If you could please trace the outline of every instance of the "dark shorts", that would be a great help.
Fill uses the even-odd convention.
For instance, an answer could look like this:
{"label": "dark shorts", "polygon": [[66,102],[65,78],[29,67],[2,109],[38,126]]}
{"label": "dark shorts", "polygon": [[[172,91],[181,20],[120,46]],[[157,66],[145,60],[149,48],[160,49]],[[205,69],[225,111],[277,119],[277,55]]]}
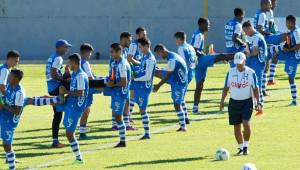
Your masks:
{"label": "dark shorts", "polygon": [[251,118],[253,110],[253,103],[252,98],[248,98],[250,99],[242,100],[238,100],[230,99],[228,108],[229,116],[229,124],[232,125],[237,125],[242,123],[242,121],[249,121]]}

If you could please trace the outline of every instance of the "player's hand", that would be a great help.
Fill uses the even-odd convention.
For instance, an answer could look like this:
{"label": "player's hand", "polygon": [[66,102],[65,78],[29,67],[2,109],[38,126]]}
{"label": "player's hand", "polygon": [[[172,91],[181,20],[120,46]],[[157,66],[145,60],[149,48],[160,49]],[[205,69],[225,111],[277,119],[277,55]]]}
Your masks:
{"label": "player's hand", "polygon": [[0,110],[2,110],[4,108],[4,104],[2,102],[0,105]]}
{"label": "player's hand", "polygon": [[114,82],[112,81],[108,81],[106,85],[109,87],[113,87],[114,86]]}
{"label": "player's hand", "polygon": [[161,85],[158,84],[154,85],[153,90],[153,92],[157,92],[159,90],[160,86]]}
{"label": "player's hand", "polygon": [[225,105],[223,101],[221,101],[220,104],[219,108],[221,112],[222,111],[224,110],[224,105]]}

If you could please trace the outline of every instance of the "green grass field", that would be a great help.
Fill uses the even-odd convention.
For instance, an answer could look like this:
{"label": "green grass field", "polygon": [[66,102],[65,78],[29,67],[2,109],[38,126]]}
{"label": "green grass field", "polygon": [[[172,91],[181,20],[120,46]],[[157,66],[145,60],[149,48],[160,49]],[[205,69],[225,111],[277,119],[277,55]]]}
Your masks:
{"label": "green grass field", "polygon": [[[253,117],[252,122],[253,131],[250,146],[250,156],[233,156],[227,161],[214,161],[215,151],[219,148],[227,148],[232,155],[236,152],[237,146],[233,134],[233,128],[228,125],[227,113],[218,114],[218,108],[225,76],[229,66],[221,64],[210,68],[202,97],[201,110],[208,115],[190,115],[190,118],[195,119],[188,127],[188,133],[180,133],[176,132],[178,122],[176,114],[173,108],[168,85],[163,86],[158,93],[151,95],[148,111],[150,115],[151,123],[152,139],[148,141],[139,141],[137,136],[144,134],[140,116],[137,112],[133,116],[135,125],[140,130],[127,132],[128,147],[124,149],[115,149],[111,148],[119,141],[118,132],[111,132],[111,121],[110,98],[100,95],[96,95],[88,125],[90,127],[89,140],[79,142],[85,163],[84,165],[72,165],[74,157],[69,146],[62,149],[51,149],[51,125],[53,113],[50,106],[39,107],[27,106],[24,111],[15,136],[14,148],[18,160],[23,161],[16,166],[22,169],[28,168],[61,169],[65,170],[86,169],[91,170],[98,169],[136,169],[151,170],[156,169],[165,170],[169,169],[176,170],[239,170],[244,163],[249,162],[254,163],[260,170],[276,170],[299,169],[300,149],[299,145],[300,137],[299,131],[300,127],[300,107],[287,107],[290,101],[290,92],[287,78],[283,71],[283,65],[278,66],[277,85],[269,90],[271,96],[266,98],[265,116],[259,117]],[[23,83],[28,96],[46,95],[46,85],[44,73],[44,65],[20,65],[26,74]],[[190,85],[186,98],[189,108],[192,106],[195,82]],[[93,65],[94,70],[97,75],[105,75],[107,71],[107,65]],[[60,139],[62,143],[68,144],[63,126],[61,124]],[[0,169],[6,169],[8,165],[4,163],[4,152],[2,148]],[[299,78],[296,82],[300,85]]]}

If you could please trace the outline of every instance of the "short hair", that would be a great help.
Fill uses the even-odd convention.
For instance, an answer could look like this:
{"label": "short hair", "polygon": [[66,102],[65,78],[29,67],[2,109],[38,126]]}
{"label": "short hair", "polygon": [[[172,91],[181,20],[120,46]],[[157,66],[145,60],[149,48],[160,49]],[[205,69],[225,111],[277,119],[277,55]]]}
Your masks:
{"label": "short hair", "polygon": [[71,61],[75,61],[74,62],[79,65],[80,64],[81,56],[77,53],[75,53],[71,55],[67,58]]}
{"label": "short hair", "polygon": [[244,15],[244,10],[241,8],[235,8],[234,10],[234,14],[236,17]]}
{"label": "short hair", "polygon": [[149,39],[146,38],[142,38],[137,41],[137,42],[143,46],[144,46],[148,45],[146,46],[150,47],[151,43]]}
{"label": "short hair", "polygon": [[83,51],[94,51],[94,49],[92,45],[88,43],[83,43],[80,48],[81,53]]}
{"label": "short hair", "polygon": [[13,71],[12,69],[10,73],[20,81],[23,79],[24,74],[22,70],[17,69],[13,69]]}
{"label": "short hair", "polygon": [[12,58],[19,58],[20,57],[20,53],[16,50],[12,50],[8,52],[7,55],[7,59]]}
{"label": "short hair", "polygon": [[130,38],[132,36],[130,32],[122,32],[120,35],[120,40],[124,38]]}
{"label": "short hair", "polygon": [[121,45],[118,43],[114,43],[110,45],[111,50],[112,49],[116,52],[123,50],[122,49]]}
{"label": "short hair", "polygon": [[136,34],[140,34],[139,33],[144,31],[147,30],[143,27],[138,27],[136,30]]}
{"label": "short hair", "polygon": [[261,4],[271,3],[271,1],[269,0],[261,0]]}
{"label": "short hair", "polygon": [[180,32],[176,32],[174,35],[175,38],[178,39],[185,41],[186,39],[186,33],[183,31],[178,31]]}
{"label": "short hair", "polygon": [[253,26],[252,25],[250,20],[249,20],[245,22],[244,22],[242,26],[244,28]]}
{"label": "short hair", "polygon": [[289,15],[286,17],[286,21],[290,21],[291,22],[296,23],[296,17],[293,15]]}
{"label": "short hair", "polygon": [[166,47],[162,44],[157,44],[154,49],[154,52],[163,51],[167,50],[166,49]]}
{"label": "short hair", "polygon": [[208,24],[208,20],[209,19],[200,17],[198,20],[198,25],[207,24]]}

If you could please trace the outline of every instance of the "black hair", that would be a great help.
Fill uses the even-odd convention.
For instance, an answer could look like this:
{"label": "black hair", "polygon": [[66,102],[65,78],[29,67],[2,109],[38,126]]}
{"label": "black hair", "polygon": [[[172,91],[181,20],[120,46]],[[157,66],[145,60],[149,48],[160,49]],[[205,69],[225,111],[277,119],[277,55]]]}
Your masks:
{"label": "black hair", "polygon": [[13,71],[12,69],[10,73],[20,81],[23,79],[24,74],[22,70],[17,69],[13,69]]}
{"label": "black hair", "polygon": [[116,52],[123,50],[122,49],[121,45],[118,43],[114,43],[112,44],[111,44],[110,48],[114,50]]}
{"label": "black hair", "polygon": [[296,23],[296,17],[293,15],[288,15],[286,18],[286,20],[291,22]]}
{"label": "black hair", "polygon": [[79,65],[80,64],[81,56],[77,53],[75,53],[71,55],[67,58],[72,61],[73,61],[77,64]]}
{"label": "black hair", "polygon": [[154,49],[154,52],[163,51],[167,50],[166,49],[166,47],[162,44],[157,44]]}
{"label": "black hair", "polygon": [[88,43],[83,43],[80,48],[81,53],[83,51],[94,51],[94,49],[92,45]]}
{"label": "black hair", "polygon": [[124,38],[130,38],[131,37],[131,33],[129,32],[122,32],[120,35],[120,40]]}
{"label": "black hair", "polygon": [[146,46],[150,47],[151,43],[149,39],[145,38],[141,38],[140,40],[139,38],[137,42],[143,46],[148,45]]}
{"label": "black hair", "polygon": [[244,22],[242,26],[243,28],[247,27],[251,27],[252,25],[250,20],[249,20],[245,22]]}
{"label": "black hair", "polygon": [[7,59],[12,58],[19,58],[20,57],[20,53],[19,52],[15,50],[12,50],[8,52],[7,55]]}
{"label": "black hair", "polygon": [[138,27],[136,30],[136,34],[139,34],[141,32],[147,30],[143,27]]}
{"label": "black hair", "polygon": [[234,12],[235,17],[241,16],[244,15],[244,10],[241,8],[236,8],[235,7]]}
{"label": "black hair", "polygon": [[178,31],[180,32],[176,32],[174,35],[175,38],[178,39],[185,41],[186,39],[186,33],[183,31]]}
{"label": "black hair", "polygon": [[199,26],[203,24],[208,24],[208,22],[209,22],[207,18],[202,18],[201,16],[198,20],[198,24]]}

